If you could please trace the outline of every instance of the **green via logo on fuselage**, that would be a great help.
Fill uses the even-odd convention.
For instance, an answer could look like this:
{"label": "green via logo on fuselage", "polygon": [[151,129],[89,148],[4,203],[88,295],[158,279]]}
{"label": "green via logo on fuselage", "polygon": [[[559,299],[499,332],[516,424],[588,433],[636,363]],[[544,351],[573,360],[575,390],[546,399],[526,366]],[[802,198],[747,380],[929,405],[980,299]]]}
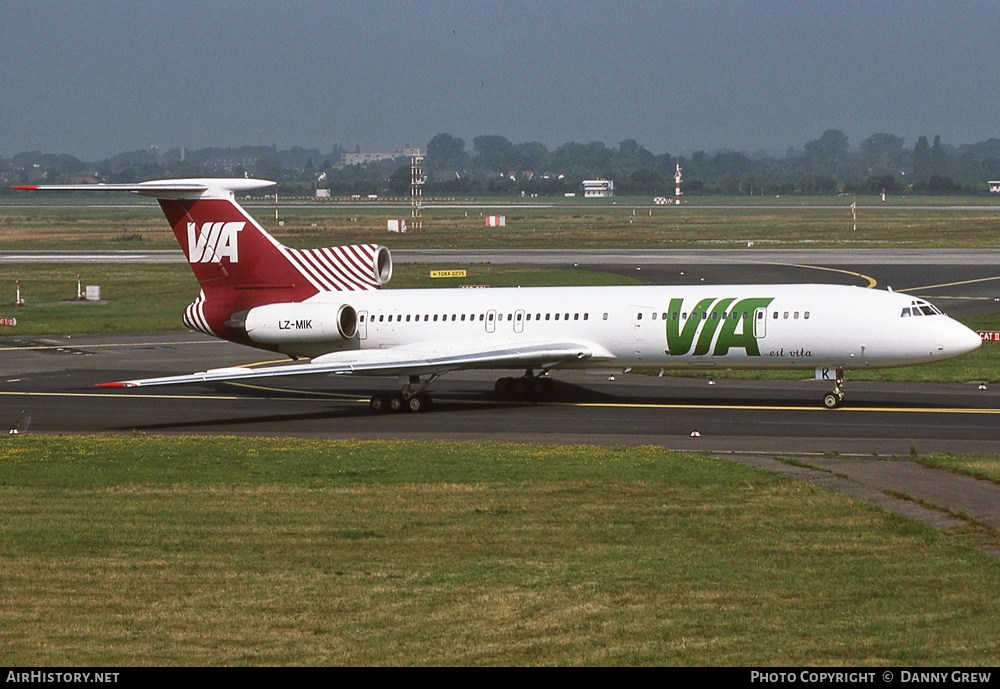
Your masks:
{"label": "green via logo on fuselage", "polygon": [[[705,356],[711,349],[713,356],[724,356],[733,348],[743,348],[748,356],[760,356],[754,325],[755,313],[759,309],[768,307],[774,298],[748,298],[738,301],[734,298],[717,299],[713,297],[700,300],[686,319],[682,319],[683,299],[671,299],[666,327],[667,352],[672,355],[685,355],[690,353],[697,333],[697,342],[694,347],[693,356]],[[712,350],[713,340],[716,344]]]}

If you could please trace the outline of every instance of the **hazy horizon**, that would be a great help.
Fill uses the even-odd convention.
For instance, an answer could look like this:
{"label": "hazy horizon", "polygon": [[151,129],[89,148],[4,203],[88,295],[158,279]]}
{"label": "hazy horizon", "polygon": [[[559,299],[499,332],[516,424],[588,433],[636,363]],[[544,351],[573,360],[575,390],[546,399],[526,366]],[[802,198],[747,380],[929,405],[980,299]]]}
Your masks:
{"label": "hazy horizon", "polygon": [[422,146],[443,131],[465,140],[470,151],[474,135],[498,134],[516,143],[538,141],[551,150],[563,143],[601,141],[611,147],[632,138],[655,154],[726,150],[781,154],[835,128],[847,134],[852,148],[871,134],[885,132],[903,136],[909,149],[920,134],[956,145],[1000,137],[997,90],[989,77],[1000,59],[1000,5],[978,2],[936,3],[925,0],[904,2],[766,3],[705,1],[700,3],[559,1],[295,2],[279,6],[257,0],[137,5],[118,0],[71,5],[0,0],[5,20],[0,30],[5,118],[0,133],[0,156],[36,150],[93,161],[155,145],[162,150],[251,145],[381,151],[409,145]]}

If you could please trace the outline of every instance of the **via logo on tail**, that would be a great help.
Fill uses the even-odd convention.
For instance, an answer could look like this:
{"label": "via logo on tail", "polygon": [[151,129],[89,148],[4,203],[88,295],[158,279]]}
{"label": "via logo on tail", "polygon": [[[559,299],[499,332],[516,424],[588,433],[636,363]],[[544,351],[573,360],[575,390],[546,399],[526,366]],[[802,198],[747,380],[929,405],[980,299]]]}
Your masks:
{"label": "via logo on tail", "polygon": [[668,353],[675,356],[690,354],[694,344],[693,356],[702,356],[708,354],[710,350],[714,356],[724,356],[733,348],[743,348],[748,356],[760,357],[760,353],[754,329],[755,315],[758,309],[766,309],[774,298],[748,298],[737,301],[733,298],[711,298],[700,299],[681,327],[683,299],[671,299],[669,308],[670,314],[666,324],[666,340]]}
{"label": "via logo on tail", "polygon": [[219,263],[223,257],[229,258],[231,263],[239,262],[238,241],[238,233],[244,229],[246,223],[241,221],[232,222],[206,222],[202,224],[201,232],[197,234],[197,224],[193,222],[187,222],[188,258],[190,263]]}

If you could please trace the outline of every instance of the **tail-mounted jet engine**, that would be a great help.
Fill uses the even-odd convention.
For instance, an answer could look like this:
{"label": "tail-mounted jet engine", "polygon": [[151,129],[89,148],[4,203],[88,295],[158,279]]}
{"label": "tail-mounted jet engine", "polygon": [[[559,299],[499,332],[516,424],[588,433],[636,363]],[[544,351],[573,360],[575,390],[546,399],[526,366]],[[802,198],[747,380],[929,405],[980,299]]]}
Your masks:
{"label": "tail-mounted jet engine", "polygon": [[248,338],[256,343],[272,345],[317,343],[351,339],[357,335],[358,318],[357,311],[349,304],[321,303],[306,303],[279,303],[255,307],[247,311],[234,314],[226,324],[230,330],[245,332]]}

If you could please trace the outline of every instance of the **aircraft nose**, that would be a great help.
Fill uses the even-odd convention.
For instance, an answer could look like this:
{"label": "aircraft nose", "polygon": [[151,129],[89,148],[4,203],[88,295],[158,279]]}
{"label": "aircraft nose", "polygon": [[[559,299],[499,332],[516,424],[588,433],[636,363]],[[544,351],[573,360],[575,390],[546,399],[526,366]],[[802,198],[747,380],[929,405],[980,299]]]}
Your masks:
{"label": "aircraft nose", "polygon": [[946,350],[949,354],[960,355],[973,351],[981,346],[982,340],[978,333],[961,324],[956,321],[952,321],[951,326],[948,330],[944,345]]}

